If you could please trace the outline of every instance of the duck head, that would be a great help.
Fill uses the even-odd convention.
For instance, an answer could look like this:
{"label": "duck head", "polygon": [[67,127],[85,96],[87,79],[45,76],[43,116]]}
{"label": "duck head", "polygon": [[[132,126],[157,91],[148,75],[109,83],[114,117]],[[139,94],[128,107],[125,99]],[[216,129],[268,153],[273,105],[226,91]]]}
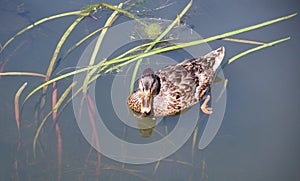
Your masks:
{"label": "duck head", "polygon": [[149,115],[151,111],[152,105],[153,96],[159,93],[160,84],[158,76],[156,75],[155,74],[152,69],[148,68],[149,69],[145,69],[139,81],[139,90],[141,93],[141,112],[143,116]]}

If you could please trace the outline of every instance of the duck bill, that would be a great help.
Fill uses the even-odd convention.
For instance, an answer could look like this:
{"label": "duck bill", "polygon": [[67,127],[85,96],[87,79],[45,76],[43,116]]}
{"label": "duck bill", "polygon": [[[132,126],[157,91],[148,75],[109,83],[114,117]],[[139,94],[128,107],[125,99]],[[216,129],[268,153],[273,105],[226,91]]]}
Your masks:
{"label": "duck bill", "polygon": [[152,97],[152,95],[150,91],[146,91],[142,93],[142,100],[141,109],[141,113],[144,115],[149,115],[151,111]]}

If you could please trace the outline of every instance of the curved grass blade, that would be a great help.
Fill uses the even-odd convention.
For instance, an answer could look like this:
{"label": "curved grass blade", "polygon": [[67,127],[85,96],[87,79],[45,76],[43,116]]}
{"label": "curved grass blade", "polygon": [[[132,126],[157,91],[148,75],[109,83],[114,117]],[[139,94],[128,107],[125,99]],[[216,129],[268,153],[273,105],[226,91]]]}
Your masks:
{"label": "curved grass blade", "polygon": [[[74,93],[72,93],[72,97],[69,98],[62,107],[59,113],[57,114],[60,114],[65,107],[72,101],[74,97],[78,95],[83,89],[83,86],[82,86]],[[89,84],[96,80],[100,75],[101,77],[101,74],[97,74],[97,75],[92,77],[89,81]]]}
{"label": "curved grass blade", "polygon": [[0,76],[31,76],[40,77],[47,78],[47,76],[43,74],[30,72],[2,72],[1,74],[0,72]]}
{"label": "curved grass blade", "polygon": [[[164,32],[159,35],[150,45],[144,52],[145,53],[146,53],[153,48],[154,45],[169,33],[173,27],[177,24],[179,19],[187,12],[192,5],[192,3],[193,1],[191,0],[183,10],[171,24],[166,28]],[[132,75],[130,87],[130,95],[133,92],[134,84],[137,72],[139,68],[142,61],[142,57],[140,60],[138,60],[136,64]]]}
{"label": "curved grass blade", "polygon": [[[108,29],[109,28],[106,28],[102,30],[98,38],[96,43],[90,60],[89,65],[90,66],[94,65],[96,57],[102,43],[104,37]],[[87,72],[87,74],[83,83],[83,91],[84,95],[85,95],[87,91],[87,87],[88,83],[89,80],[92,75],[96,70],[94,69],[92,70]],[[104,27],[108,27],[111,26],[116,19],[115,19],[118,13],[119,12],[115,10],[107,20],[104,26]],[[118,7],[119,8],[121,8],[123,5],[121,2]]]}
{"label": "curved grass blade", "polygon": [[227,41],[240,43],[251,44],[260,45],[265,44],[263,42],[259,42],[250,40],[234,39],[235,38],[224,38],[221,40]]}
{"label": "curved grass blade", "polygon": [[290,39],[290,37],[286,37],[288,38],[285,38],[278,40],[268,43],[266,43],[260,46],[250,49],[239,54],[233,57],[229,60],[227,64],[229,65],[230,64],[239,58],[253,52],[267,47],[272,46],[276,44],[281,43]]}
{"label": "curved grass blade", "polygon": [[[109,72],[117,69],[130,63],[142,58],[156,54],[168,51],[170,51],[190,46],[192,46],[203,43],[208,42],[222,38],[225,38],[226,36],[230,36],[238,34],[245,32],[265,26],[281,21],[286,20],[293,17],[297,15],[297,13],[295,13],[290,15],[279,18],[266,22],[255,25],[237,30],[231,32],[225,33],[207,38],[202,40],[198,40],[186,43],[183,43],[176,45],[164,48],[158,48],[148,52],[130,56],[123,58],[119,59],[115,59],[108,61],[104,62],[103,65],[108,65],[108,64],[124,62],[124,63],[117,65],[106,70],[104,73],[108,73]],[[93,67],[92,67],[80,69],[75,72],[68,73],[67,77],[90,69],[97,67],[97,66]],[[55,81],[50,81],[52,82],[46,83],[49,84]],[[57,79],[54,80],[60,80],[61,78]]]}
{"label": "curved grass blade", "polygon": [[105,7],[111,9],[115,11],[117,11],[123,14],[128,17],[133,19],[140,23],[140,24],[145,26],[147,25],[136,16],[130,13],[129,12],[118,7],[116,7],[106,3],[99,3],[99,6]]}
{"label": "curved grass blade", "polygon": [[[92,66],[79,69],[62,75],[49,80],[45,82],[37,87],[32,91],[28,94],[23,103],[24,104],[31,96],[44,87],[47,86],[52,83],[57,81],[68,77],[73,75],[87,71],[98,67],[98,63],[97,65]],[[99,64],[103,62],[104,61],[100,62],[99,63]]]}
{"label": "curved grass blade", "polygon": [[113,59],[109,61],[103,63],[103,61],[98,63],[97,65],[83,68],[79,69],[75,71],[64,74],[58,77],[52,79],[42,84],[33,90],[26,98],[24,102],[40,89],[54,82],[73,75],[86,71],[96,68],[100,67],[103,65],[109,64],[111,61],[114,63],[121,63],[119,64],[106,70],[104,73],[107,73],[111,71],[119,69],[119,68],[137,60],[145,57],[160,53],[174,50],[191,46],[197,45],[203,43],[208,42],[219,39],[225,38],[228,36],[230,36],[238,34],[259,28],[278,22],[289,19],[297,15],[297,13],[295,13],[290,15],[279,18],[269,21],[258,24],[248,27],[233,31],[214,36],[205,39],[199,40],[194,41],[186,43],[182,43],[177,45],[172,46],[163,48],[158,48],[148,52],[130,56],[125,57],[118,60],[117,59]]}
{"label": "curved grass blade", "polygon": [[[150,45],[151,45],[152,42],[148,43],[146,43],[135,47],[129,50],[115,58],[109,61],[107,61],[103,62],[102,66],[95,76],[93,77],[99,77],[98,73],[99,74],[101,74],[101,72],[109,66],[117,62],[131,59],[136,57],[138,55],[134,55],[125,57],[127,55],[133,53],[137,51],[142,50],[143,50],[145,46],[146,47]],[[175,40],[173,39],[170,39],[166,40],[161,40],[157,42],[157,44],[171,41],[171,40]]]}
{"label": "curved grass blade", "polygon": [[197,137],[198,131],[198,126],[197,126],[194,131],[192,145],[192,151],[191,156],[192,154],[192,160],[194,160],[195,145]]}
{"label": "curved grass blade", "polygon": [[[112,60],[105,62],[104,61],[104,65],[108,65],[113,64],[118,62],[114,62],[113,60],[117,60],[122,58],[129,54],[133,53],[140,50],[144,49],[144,48],[153,44],[153,42],[149,42],[151,43],[145,43],[141,45],[135,47],[131,49],[120,55]],[[175,40],[173,39],[169,39],[165,40],[162,40],[156,41],[156,44],[170,42],[171,40]]]}
{"label": "curved grass blade", "polygon": [[15,105],[15,119],[17,127],[18,135],[18,143],[17,150],[20,150],[21,144],[21,138],[20,121],[20,111],[19,102],[19,98],[21,94],[27,85],[27,82],[25,82],[19,89],[15,95],[14,103]]}
{"label": "curved grass blade", "polygon": [[[213,140],[216,135],[217,132],[221,125],[222,121],[212,122],[208,121],[207,125],[206,126],[207,128],[209,127],[210,129],[206,129],[204,131],[201,138],[203,138],[204,139],[200,139],[198,146],[199,149],[202,150],[207,147],[208,144]],[[224,65],[227,65],[231,63],[241,57],[248,54],[249,53],[259,50],[263,48],[271,46],[281,42],[287,41],[289,38],[290,37],[282,39],[276,41],[259,46],[246,51],[239,54],[230,59],[231,60],[230,63]],[[226,82],[227,78],[224,83],[223,89],[221,91],[219,96],[216,101],[217,101],[220,99],[222,99],[222,94],[225,92],[228,81],[227,80]],[[219,70],[221,70],[220,68]],[[208,130],[210,131],[207,131]]]}
{"label": "curved grass blade", "polygon": [[[88,39],[95,35],[96,34],[100,31],[106,28],[110,28],[108,27],[103,27],[98,29],[86,36],[76,43],[76,44],[66,51],[66,52],[62,57],[60,60],[61,61],[63,61],[72,51],[83,43]],[[145,47],[150,45],[153,42],[147,43],[146,43],[135,47],[119,56],[113,59],[118,59],[122,58],[127,55],[136,51],[141,50]],[[158,42],[157,43],[157,44],[160,43],[168,42],[175,39],[170,39],[166,40],[162,40]],[[107,66],[114,63],[115,62],[111,61],[106,64],[106,63],[103,64]],[[59,65],[54,66],[56,67]]]}
{"label": "curved grass blade", "polygon": [[[137,57],[120,64],[105,71],[107,72],[115,70],[130,63],[135,61],[141,58],[147,57],[152,55],[164,52],[175,50],[183,48],[200,44],[205,43],[224,38],[249,31],[256,29],[275,23],[285,20],[289,19],[297,15],[297,13],[295,13],[290,15],[279,18],[269,21],[258,24],[244,28],[225,33],[214,36],[200,40],[196,40],[191,42],[183,43],[168,47],[164,48],[158,48],[153,50],[146,53],[139,54]],[[119,62],[125,61],[124,60],[124,59],[120,59]]]}
{"label": "curved grass blade", "polygon": [[28,26],[24,28],[18,32],[8,40],[4,43],[0,50],[0,54],[16,37],[17,37],[24,33],[25,32],[43,23],[47,21],[59,18],[72,15],[80,15],[81,13],[81,11],[73,11],[71,12],[67,12],[55,15],[41,19]]}
{"label": "curved grass blade", "polygon": [[133,15],[121,9],[115,8],[115,7],[105,3],[102,3],[98,4],[90,5],[82,9],[83,10],[67,12],[55,15],[49,17],[43,18],[39,20],[24,28],[18,32],[3,44],[1,48],[0,46],[0,54],[14,39],[22,34],[27,31],[45,22],[55,19],[72,15],[78,15],[84,17],[88,16],[98,8],[101,6],[106,7],[111,9],[116,10],[122,13],[127,16],[137,20],[137,18]]}
{"label": "curved grass blade", "polygon": [[15,95],[14,104],[15,102],[15,116],[17,128],[17,129],[20,134],[20,121],[19,106],[19,99],[20,95],[23,91],[27,85],[27,82],[25,82],[19,89]]}
{"label": "curved grass blade", "polygon": [[[136,16],[123,9],[114,6],[106,3],[100,3],[96,4],[90,5],[83,9],[82,12],[82,13],[87,12],[96,11],[96,10],[101,8],[99,7],[104,7],[118,12],[123,14],[128,17],[134,19],[142,25],[146,26],[147,25],[143,22]],[[87,15],[89,15],[88,13]]]}
{"label": "curved grass blade", "polygon": [[[126,57],[125,56],[141,49],[141,50],[145,47],[149,46],[152,42],[148,43],[146,43],[135,47],[131,49],[117,57],[111,60],[103,62],[103,66],[108,66],[112,64],[123,62],[127,60],[129,60],[143,54],[143,53],[140,54],[130,55]],[[171,40],[172,40],[174,39],[169,39],[167,40],[162,40],[157,42],[157,44],[160,43],[167,42]]]}
{"label": "curved grass blade", "polygon": [[[78,24],[78,23],[86,17],[83,16],[81,16],[77,18],[69,27],[65,32],[58,43],[56,47],[52,57],[49,65],[47,71],[46,75],[49,77],[51,77],[52,71],[55,63],[57,59],[58,53],[59,53],[62,46],[70,34]],[[47,78],[46,81],[48,80]]]}
{"label": "curved grass blade", "polygon": [[[59,53],[62,46],[66,40],[67,38],[74,29],[78,24],[79,22],[85,18],[85,16],[79,16],[68,28],[63,35],[57,45],[55,49],[49,65],[46,73],[47,77],[46,76],[45,81],[48,81],[52,74],[54,67],[55,64]],[[44,88],[43,86],[42,94],[40,98],[41,99],[40,108],[42,110],[44,106],[46,101],[46,97],[44,96],[46,93],[48,87],[46,85]]]}
{"label": "curved grass blade", "polygon": [[59,99],[53,109],[53,111],[57,112],[58,108],[60,107],[62,103],[68,95],[72,89],[77,83],[78,82],[72,82],[72,83],[65,91]]}
{"label": "curved grass blade", "polygon": [[102,30],[106,28],[109,28],[107,27],[102,27],[96,30],[84,37],[74,45],[66,51],[66,53],[62,56],[61,61],[65,59],[72,51],[78,47],[87,40]]}

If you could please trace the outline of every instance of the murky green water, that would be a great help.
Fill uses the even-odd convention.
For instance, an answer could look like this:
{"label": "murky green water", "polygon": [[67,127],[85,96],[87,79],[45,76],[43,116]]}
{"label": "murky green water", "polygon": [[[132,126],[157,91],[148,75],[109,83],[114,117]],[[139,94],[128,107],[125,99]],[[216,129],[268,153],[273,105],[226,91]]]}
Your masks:
{"label": "murky green water", "polygon": [[[298,139],[300,135],[299,93],[299,55],[300,36],[299,29],[300,25],[299,16],[292,19],[257,30],[234,36],[237,38],[268,42],[291,35],[290,41],[245,56],[224,69],[224,75],[228,79],[226,112],[221,127],[213,141],[203,150],[199,150],[197,146],[205,127],[208,116],[201,116],[198,122],[195,148],[193,149],[193,134],[180,149],[170,156],[158,162],[139,165],[120,163],[102,155],[99,180],[289,180],[299,180],[299,155],[300,147]],[[57,143],[56,132],[50,119],[43,130],[37,147],[38,158],[33,160],[32,143],[37,127],[34,122],[34,112],[37,96],[32,97],[23,109],[21,124],[22,145],[19,151],[17,147],[18,136],[14,115],[14,96],[21,85],[26,81],[28,85],[22,94],[21,101],[33,89],[42,82],[43,78],[23,77],[2,77],[0,83],[0,180],[57,180]],[[300,6],[296,0],[282,1],[243,1],[231,0],[226,2],[210,1],[194,1],[190,10],[181,21],[204,37],[207,37],[244,27],[289,14],[299,12]],[[0,54],[0,67],[5,62],[4,72],[11,71],[32,71],[42,73],[46,71],[54,49],[60,37],[76,17],[69,17],[48,22],[31,30],[15,40]],[[97,153],[84,138],[76,122],[71,104],[58,119],[62,136],[62,157],[61,180],[96,180]],[[0,38],[1,44],[23,27],[41,18],[58,13],[80,9],[88,4],[78,1],[55,1],[50,3],[45,1],[5,1],[0,1]],[[110,85],[115,74],[104,76],[97,80],[96,95],[98,109],[102,111],[105,124],[118,137],[134,143],[149,143],[160,139],[173,130],[177,122],[177,117],[166,118],[159,123],[149,138],[141,137],[140,130],[128,127],[119,120],[111,105]],[[168,19],[173,19],[188,1],[181,1],[176,3],[151,0],[144,3],[133,9],[144,16]],[[98,21],[86,17],[63,47],[63,52],[80,38],[99,26],[110,15],[110,11],[104,11]],[[218,40],[208,44],[215,49],[223,45],[226,49],[225,60],[254,46]],[[69,71],[63,69],[75,66],[88,43],[85,43],[61,63],[56,73]],[[72,81],[72,77],[58,83],[59,96]],[[44,110],[49,111],[51,106],[49,101]],[[121,17],[118,24],[128,19]],[[169,4],[164,9],[154,9]],[[108,1],[112,4],[116,4],[120,1]]]}

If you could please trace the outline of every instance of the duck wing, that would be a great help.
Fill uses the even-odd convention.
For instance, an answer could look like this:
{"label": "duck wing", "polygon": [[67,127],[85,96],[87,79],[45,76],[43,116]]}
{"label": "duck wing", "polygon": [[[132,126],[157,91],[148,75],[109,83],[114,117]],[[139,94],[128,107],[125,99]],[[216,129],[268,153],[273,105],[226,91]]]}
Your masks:
{"label": "duck wing", "polygon": [[155,109],[154,111],[156,115],[172,115],[177,113],[186,108],[191,106],[197,102],[197,100],[194,94],[196,90],[196,88],[199,84],[198,77],[192,72],[188,71],[183,65],[177,64],[177,65],[165,67],[165,68],[156,72],[156,74],[160,80],[160,90],[157,96],[155,96],[153,104]]}
{"label": "duck wing", "polygon": [[222,47],[213,51],[202,57],[186,60],[178,64],[171,66],[166,67],[160,70],[155,73],[160,79],[160,90],[158,94],[154,99],[154,109],[155,115],[159,116],[170,115],[175,114],[193,105],[201,100],[209,88],[216,70],[220,65],[224,55],[224,47]]}

